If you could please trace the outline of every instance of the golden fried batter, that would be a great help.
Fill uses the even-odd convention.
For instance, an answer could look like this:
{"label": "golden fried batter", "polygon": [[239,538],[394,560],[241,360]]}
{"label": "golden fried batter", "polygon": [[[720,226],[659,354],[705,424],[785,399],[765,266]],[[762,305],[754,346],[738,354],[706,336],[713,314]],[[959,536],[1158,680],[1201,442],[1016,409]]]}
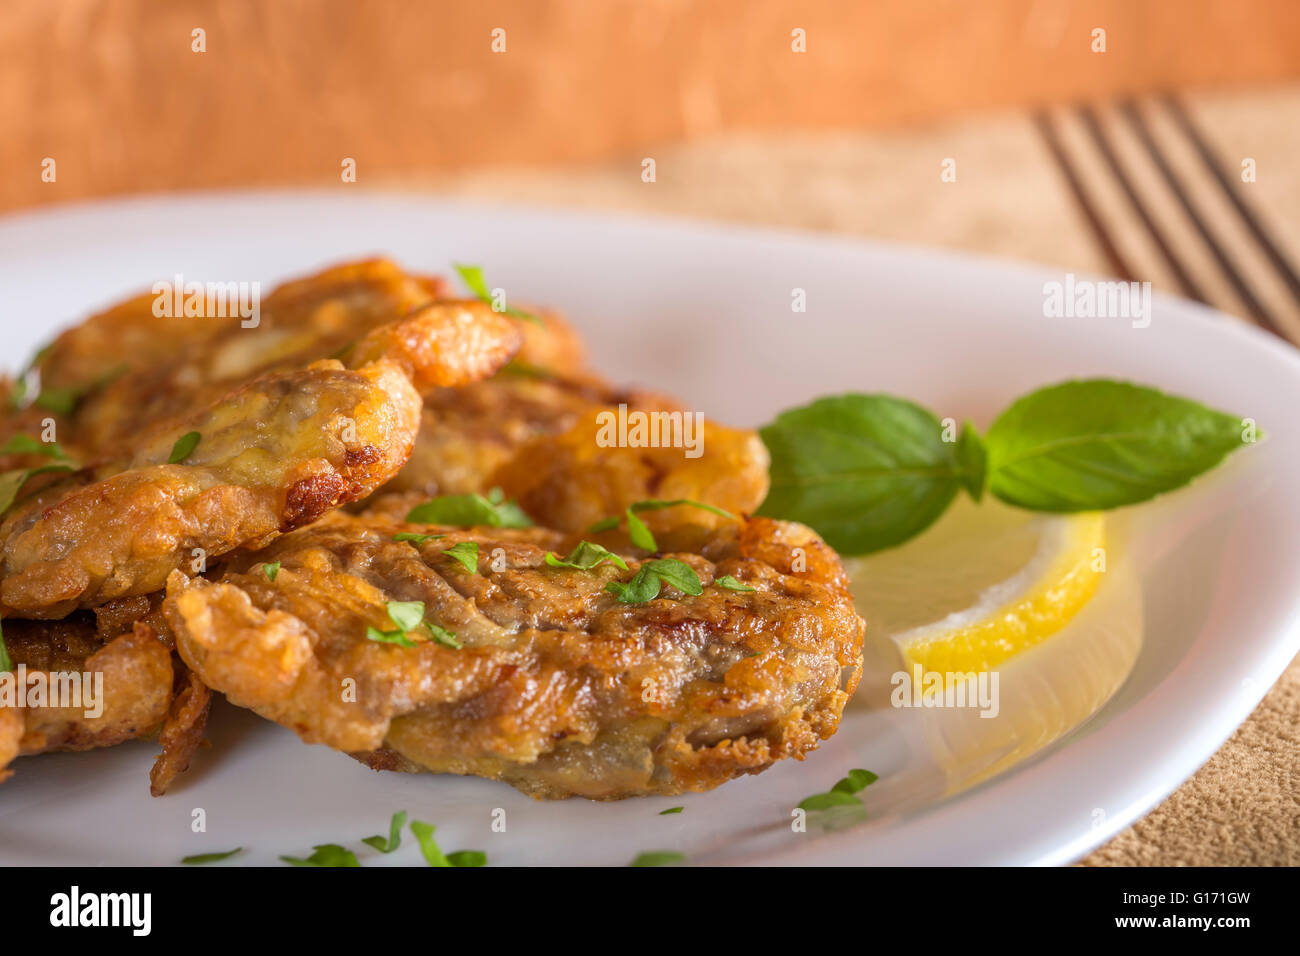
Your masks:
{"label": "golden fried batter", "polygon": [[138,296],[90,318],[58,336],[36,360],[42,392],[78,397],[71,415],[57,416],[60,440],[89,460],[121,457],[124,449],[134,449],[136,436],[160,421],[187,416],[217,402],[236,387],[268,372],[299,369],[324,358],[337,357],[378,328],[410,314],[448,293],[440,281],[411,276],[389,260],[375,259],[341,265],[277,287],[262,300],[257,327],[245,328],[239,316],[154,316],[154,294]]}
{"label": "golden fried batter", "polygon": [[[251,383],[192,419],[143,436],[133,457],[50,484],[13,509],[0,525],[1,601],[8,611],[31,617],[59,617],[78,607],[92,607],[113,599],[160,590],[172,570],[211,559],[241,546],[259,547],[280,532],[304,525],[339,504],[363,498],[398,471],[407,458],[418,426],[419,398],[398,366],[384,361],[354,372],[328,360],[301,372],[271,375]],[[168,463],[176,442],[193,431],[202,438],[183,463]]]}
{"label": "golden fried batter", "polygon": [[57,751],[76,751],[107,747],[133,739],[159,737],[162,748],[150,773],[152,794],[159,797],[187,766],[202,740],[212,695],[173,652],[170,632],[161,613],[162,594],[122,600],[98,609],[93,617],[83,612],[59,621],[4,620],[4,640],[15,666],[24,665],[30,681],[30,674],[103,674],[103,713],[87,717],[85,707],[26,706],[22,708],[0,707],[0,781],[10,774],[4,767],[18,756]]}
{"label": "golden fried batter", "polygon": [[[480,775],[506,781],[540,799],[576,795],[600,799],[707,789],[786,757],[801,757],[834,731],[859,677],[863,623],[854,610],[843,570],[832,550],[803,526],[749,518],[714,529],[692,526],[662,536],[665,553],[692,566],[705,588],[695,597],[666,586],[658,598],[639,604],[621,604],[604,586],[632,578],[640,564],[629,557],[626,572],[608,562],[588,571],[547,566],[547,551],[566,552],[578,539],[552,531],[430,528],[334,515],[281,539],[257,555],[234,557],[218,582],[172,574],[164,607],[180,653],[205,684],[312,741],[353,753],[375,766]],[[446,646],[412,630],[414,648],[369,640],[366,629],[392,630],[389,601],[423,601],[427,620],[453,633],[461,648]],[[444,552],[461,542],[478,544],[477,571],[470,571]],[[417,544],[393,540],[401,532],[443,534]],[[729,574],[754,591],[727,590],[715,582]],[[264,562],[281,562],[274,582],[265,575]]]}
{"label": "golden fried batter", "polygon": [[[160,590],[172,569],[195,566],[240,547],[261,547],[277,534],[309,523],[330,509],[366,497],[396,474],[409,457],[419,425],[420,391],[461,385],[494,373],[517,349],[521,335],[514,322],[479,302],[429,301],[427,284],[406,278],[389,263],[344,267],[273,293],[280,321],[252,331],[227,326],[228,337],[195,336],[206,348],[160,360],[158,368],[134,371],[79,403],[71,429],[81,452],[118,454],[72,477],[38,475],[35,493],[8,514],[0,528],[0,607],[24,616],[49,618],[123,597]],[[232,390],[231,383],[251,370],[289,363],[344,335],[360,334],[343,349],[348,368],[332,358],[290,371],[265,373]],[[181,462],[169,462],[180,438],[198,433],[199,445]],[[57,345],[47,358],[59,377],[73,363]],[[76,358],[77,329],[58,340]],[[129,452],[119,433],[132,422]],[[194,400],[219,395],[212,403],[195,407]]]}

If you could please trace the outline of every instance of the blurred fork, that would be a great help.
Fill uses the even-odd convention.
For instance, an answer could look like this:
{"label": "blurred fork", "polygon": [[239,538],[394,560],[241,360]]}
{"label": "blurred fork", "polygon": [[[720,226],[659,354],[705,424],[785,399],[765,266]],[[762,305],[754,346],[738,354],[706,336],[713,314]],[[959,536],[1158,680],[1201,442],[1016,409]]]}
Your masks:
{"label": "blurred fork", "polygon": [[[1182,141],[1174,144],[1195,158],[1220,197],[1249,236],[1252,249],[1243,249],[1240,241],[1216,229],[1194,200],[1187,184],[1170,162],[1168,150],[1160,142],[1145,111],[1133,100],[1122,101],[1115,109],[1142,161],[1158,172],[1158,178],[1196,235],[1252,321],[1288,341],[1300,341],[1294,322],[1288,323],[1262,299],[1240,269],[1239,256],[1253,254],[1271,270],[1275,281],[1286,289],[1300,311],[1300,276],[1274,237],[1248,205],[1182,103],[1171,95],[1159,99],[1155,104],[1172,121],[1167,127]],[[1113,132],[1107,133],[1099,108],[1080,105],[1066,117],[1085,131],[1085,139],[1101,159],[1102,175],[1109,176],[1183,295],[1211,306],[1235,312],[1232,305],[1214,301],[1212,293],[1193,275],[1197,269],[1180,246],[1181,232],[1157,215],[1157,198],[1134,172],[1132,150],[1127,162]],[[1115,230],[1086,180],[1097,171],[1078,147],[1071,148],[1061,133],[1061,123],[1044,111],[1033,117],[1073,196],[1090,226],[1112,271],[1127,281],[1138,281],[1138,271],[1122,250]]]}

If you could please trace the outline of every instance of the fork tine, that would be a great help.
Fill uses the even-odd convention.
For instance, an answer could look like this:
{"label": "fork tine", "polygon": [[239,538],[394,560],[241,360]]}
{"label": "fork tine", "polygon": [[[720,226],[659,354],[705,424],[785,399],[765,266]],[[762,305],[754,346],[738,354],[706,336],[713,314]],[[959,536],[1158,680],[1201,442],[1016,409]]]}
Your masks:
{"label": "fork tine", "polygon": [[1257,323],[1280,337],[1287,337],[1272,314],[1258,299],[1211,229],[1207,225],[1188,195],[1186,190],[1171,167],[1163,150],[1155,140],[1145,118],[1134,101],[1129,100],[1120,104],[1120,113],[1125,117],[1170,190],[1204,242],[1222,271]]}
{"label": "fork tine", "polygon": [[1258,218],[1250,209],[1216,157],[1214,152],[1197,127],[1182,102],[1174,96],[1164,96],[1161,101],[1184,135],[1192,145],[1204,165],[1218,184],[1241,220],[1253,236],[1290,290],[1297,303],[1300,303],[1300,275]]}
{"label": "fork tine", "polygon": [[1165,234],[1156,222],[1101,128],[1100,122],[1094,108],[1084,105],[1077,110],[1079,116],[1115,179],[1119,184],[1133,209],[1137,214],[1171,272],[1187,296],[1204,304],[1211,304],[1205,292],[1192,278],[1182,261],[1174,252]]}
{"label": "fork tine", "polygon": [[1129,266],[1106,227],[1104,220],[1082,183],[1080,174],[1069,157],[1050,117],[1045,111],[1034,114],[1034,120],[1069,188],[1078,207],[1085,217],[1114,275],[1128,282],[1136,281],[1135,273]]}

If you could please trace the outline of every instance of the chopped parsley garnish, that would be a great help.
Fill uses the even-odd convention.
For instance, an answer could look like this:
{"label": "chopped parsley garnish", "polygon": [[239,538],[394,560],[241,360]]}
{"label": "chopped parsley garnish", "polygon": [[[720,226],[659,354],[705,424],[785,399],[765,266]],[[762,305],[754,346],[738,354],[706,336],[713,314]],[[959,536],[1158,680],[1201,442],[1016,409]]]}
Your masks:
{"label": "chopped parsley garnish", "polygon": [[[71,415],[82,398],[92,392],[105,387],[126,373],[128,366],[122,365],[104,374],[100,378],[84,387],[42,388],[32,401],[38,407],[64,415]],[[25,373],[12,397],[14,407],[22,407],[33,381],[39,386],[39,374],[34,374],[36,365],[48,350],[48,348],[41,352]]]}
{"label": "chopped parsley garnish", "polygon": [[431,533],[423,534],[407,532],[403,532],[395,535],[393,539],[396,542],[409,542],[414,544],[418,547],[428,540],[441,538],[447,536],[444,534]]}
{"label": "chopped parsley garnish", "polygon": [[184,857],[181,861],[182,864],[191,865],[199,865],[221,861],[232,857],[243,851],[241,846],[230,851],[206,853]]}
{"label": "chopped parsley garnish", "polygon": [[434,838],[436,826],[420,821],[413,821],[409,827],[419,843],[423,855],[428,865],[436,867],[480,867],[486,865],[487,857],[484,852],[470,850],[444,854]]}
{"label": "chopped parsley garnish", "polygon": [[389,601],[386,606],[389,617],[397,629],[388,631],[382,631],[372,626],[368,627],[366,635],[367,639],[380,643],[387,643],[409,648],[417,647],[417,642],[410,640],[409,633],[423,628],[427,630],[434,641],[440,644],[457,649],[462,647],[455,634],[436,624],[424,620],[426,609],[424,602],[419,601],[403,602]]}
{"label": "chopped parsley garnish", "polygon": [[856,795],[879,779],[875,773],[861,769],[854,769],[832,787],[830,791],[810,796],[798,804],[799,808],[808,811],[817,811],[830,809],[839,806],[861,806],[861,800]]}
{"label": "chopped parsley garnish", "polygon": [[687,506],[703,510],[728,519],[735,520],[736,516],[728,511],[716,506],[690,499],[652,499],[635,502],[629,508],[634,512],[660,510],[680,506]]}
{"label": "chopped parsley garnish", "polygon": [[501,371],[501,375],[517,377],[540,379],[551,379],[556,377],[554,372],[543,367],[524,362],[516,358],[507,363]]}
{"label": "chopped parsley garnish", "polygon": [[24,434],[19,434],[11,437],[4,447],[0,450],[0,454],[34,454],[57,459],[65,459],[69,458],[57,442],[45,442]]}
{"label": "chopped parsley garnish", "polygon": [[386,603],[388,615],[397,630],[381,631],[372,626],[367,627],[366,638],[379,643],[387,643],[409,648],[418,646],[407,637],[408,632],[420,626],[423,618],[425,607],[424,602],[397,602],[391,601]]}
{"label": "chopped parsley garnish", "polygon": [[571,551],[568,556],[562,559],[549,551],[545,557],[545,563],[550,566],[560,568],[571,568],[579,570],[590,570],[609,560],[622,570],[628,570],[628,566],[622,558],[602,546],[584,540]]}
{"label": "chopped parsley garnish", "polygon": [[425,609],[425,602],[417,601],[403,602],[391,601],[386,603],[390,619],[403,631],[410,631],[419,627],[423,620]]}
{"label": "chopped parsley garnish", "polygon": [[460,649],[464,646],[458,640],[456,634],[436,624],[429,622],[425,622],[425,626],[431,634],[434,641],[445,646],[455,649]]}
{"label": "chopped parsley garnish", "polygon": [[464,527],[483,526],[510,528],[532,527],[532,521],[514,501],[504,502],[504,495],[499,488],[493,488],[487,497],[477,494],[454,495],[437,497],[411,510],[406,517],[407,523]]}
{"label": "chopped parsley garnish", "polygon": [[661,588],[661,581],[657,576],[642,567],[627,584],[619,582],[609,582],[604,589],[608,592],[614,594],[620,603],[634,604],[647,602],[657,597]]}
{"label": "chopped parsley garnish", "polygon": [[177,464],[186,460],[197,448],[201,440],[201,434],[197,431],[186,434],[176,441],[174,445],[168,460],[168,464]]}
{"label": "chopped parsley garnish", "polygon": [[313,852],[311,856],[305,859],[286,856],[280,856],[281,860],[297,867],[359,867],[360,865],[353,852],[341,846],[334,844],[324,844],[313,847]]}
{"label": "chopped parsley garnish", "polygon": [[451,558],[459,563],[470,573],[477,573],[479,546],[476,542],[459,542],[450,548],[443,551],[443,555]]}
{"label": "chopped parsley garnish", "polygon": [[454,268],[466,286],[476,298],[488,304],[496,311],[501,311],[510,316],[527,320],[539,326],[543,325],[541,318],[530,312],[508,306],[502,310],[497,309],[491,292],[485,280],[480,266],[453,263]]}
{"label": "chopped parsley garnish", "polygon": [[658,597],[662,584],[667,584],[689,595],[700,595],[704,590],[696,572],[686,563],[676,559],[667,558],[649,561],[643,565],[628,583],[612,582],[607,584],[605,590],[615,595],[620,603],[643,603]]}
{"label": "chopped parsley garnish", "polygon": [[57,472],[69,472],[77,470],[70,464],[60,464],[43,466],[29,469],[21,469],[0,473],[0,515],[6,513],[13,505],[20,491],[27,480],[39,474]]}
{"label": "chopped parsley garnish", "polygon": [[406,811],[400,811],[393,814],[390,823],[390,833],[387,839],[379,835],[364,838],[362,842],[385,854],[392,853],[401,846],[401,831],[405,824],[407,817]]}
{"label": "chopped parsley garnish", "polygon": [[629,538],[632,544],[639,548],[653,552],[658,550],[656,539],[646,524],[629,508],[626,512],[626,516]]}
{"label": "chopped parsley garnish", "polygon": [[367,639],[379,643],[393,644],[407,648],[417,647],[417,642],[411,641],[403,630],[381,631],[369,625],[366,634]]}
{"label": "chopped parsley garnish", "polygon": [[855,795],[837,791],[831,791],[826,793],[816,794],[805,799],[798,804],[799,808],[808,811],[817,811],[826,810],[836,806],[849,805],[861,805],[861,801]]}
{"label": "chopped parsley garnish", "polygon": [[740,592],[754,592],[756,589],[747,585],[730,575],[724,575],[715,579],[714,583],[719,587],[729,590]]}
{"label": "chopped parsley garnish", "polygon": [[659,510],[681,506],[694,507],[730,519],[735,519],[735,515],[718,507],[690,499],[651,499],[635,502],[626,509],[623,516],[613,516],[597,522],[588,528],[588,533],[599,533],[617,528],[621,520],[626,520],[630,541],[639,548],[653,552],[658,550],[657,542],[647,525],[638,516],[639,512]]}
{"label": "chopped parsley garnish", "polygon": [[44,388],[34,401],[37,406],[64,415],[71,415],[85,391],[71,388]]}
{"label": "chopped parsley garnish", "polygon": [[679,814],[683,812],[684,808],[683,806],[677,806],[660,811],[658,815],[668,815]]}
{"label": "chopped parsley garnish", "polygon": [[274,583],[281,567],[281,562],[268,563],[263,565],[263,570],[268,580]]}
{"label": "chopped parsley garnish", "polygon": [[656,867],[674,865],[684,862],[685,858],[684,854],[673,851],[647,851],[640,854],[628,865],[632,867]]}

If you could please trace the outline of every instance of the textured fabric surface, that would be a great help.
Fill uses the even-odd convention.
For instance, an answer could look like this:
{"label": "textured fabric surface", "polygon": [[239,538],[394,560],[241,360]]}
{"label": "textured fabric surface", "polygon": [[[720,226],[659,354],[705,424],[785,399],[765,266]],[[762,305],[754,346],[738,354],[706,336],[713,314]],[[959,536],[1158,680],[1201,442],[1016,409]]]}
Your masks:
{"label": "textured fabric surface", "polygon": [[[575,168],[482,171],[450,178],[403,178],[386,185],[485,198],[760,223],[922,243],[1042,263],[1079,272],[1106,273],[1107,265],[1031,121],[1021,115],[994,115],[943,126],[895,132],[732,136],[650,151],[657,164],[657,181],[641,182],[641,155]],[[1296,660],[1248,719],[1203,768],[1148,816],[1085,859],[1085,865],[1181,865],[1300,864],[1300,659]],[[1253,158],[1260,173],[1247,198],[1294,257],[1300,250],[1300,166],[1300,88],[1190,98],[1191,109],[1229,168]],[[1156,287],[1173,290],[1150,251],[1135,241],[1129,251],[1143,276],[1150,274]],[[1233,314],[1238,312],[1221,276],[1206,267],[1203,277],[1217,304]],[[940,182],[943,159],[956,158],[957,182]]]}

